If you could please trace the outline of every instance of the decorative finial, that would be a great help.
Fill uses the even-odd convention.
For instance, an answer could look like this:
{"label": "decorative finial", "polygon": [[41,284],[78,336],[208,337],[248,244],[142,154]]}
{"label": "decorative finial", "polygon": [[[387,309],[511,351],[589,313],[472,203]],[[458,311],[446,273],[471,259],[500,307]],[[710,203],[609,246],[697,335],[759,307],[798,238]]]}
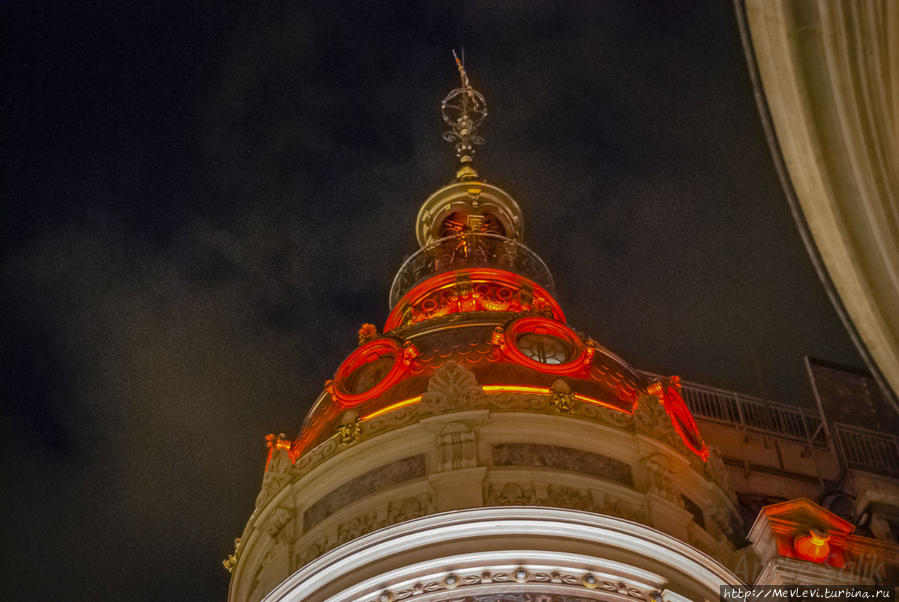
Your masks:
{"label": "decorative finial", "polygon": [[483,95],[472,88],[463,62],[453,49],[453,53],[460,76],[461,87],[453,90],[442,101],[441,110],[444,120],[452,129],[443,133],[444,140],[454,143],[457,156],[462,164],[457,173],[457,178],[461,180],[475,179],[478,175],[472,166],[474,151],[474,145],[480,145],[484,143],[484,139],[477,135],[477,128],[487,115],[487,108],[486,101]]}

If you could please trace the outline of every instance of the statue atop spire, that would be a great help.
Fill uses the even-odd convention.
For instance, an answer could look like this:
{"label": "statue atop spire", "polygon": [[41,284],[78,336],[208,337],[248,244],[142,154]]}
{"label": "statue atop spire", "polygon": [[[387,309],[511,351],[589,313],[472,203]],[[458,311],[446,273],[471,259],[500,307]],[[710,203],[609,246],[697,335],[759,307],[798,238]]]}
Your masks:
{"label": "statue atop spire", "polygon": [[484,139],[477,135],[477,128],[487,116],[487,108],[486,101],[483,95],[471,87],[470,81],[464,65],[464,50],[462,61],[453,49],[453,53],[460,76],[461,87],[453,90],[442,100],[441,111],[445,122],[451,127],[450,131],[444,132],[443,136],[446,141],[455,143],[455,149],[461,165],[457,173],[457,180],[469,180],[479,177],[472,165],[474,152],[474,145],[480,145],[484,143]]}

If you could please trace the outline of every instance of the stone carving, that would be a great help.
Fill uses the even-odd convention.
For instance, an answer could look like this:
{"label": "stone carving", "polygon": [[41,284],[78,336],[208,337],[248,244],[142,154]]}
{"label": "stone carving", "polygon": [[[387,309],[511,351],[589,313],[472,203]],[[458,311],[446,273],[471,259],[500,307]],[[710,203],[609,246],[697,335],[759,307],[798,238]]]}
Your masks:
{"label": "stone carving", "polygon": [[233,572],[236,567],[238,559],[240,548],[241,538],[236,538],[234,541],[234,552],[228,555],[222,562],[223,566],[229,573],[233,573]]}
{"label": "stone carving", "polygon": [[582,489],[552,484],[546,485],[529,482],[508,482],[503,484],[489,483],[485,488],[485,501],[487,505],[540,505],[574,509],[614,516],[648,524],[648,514],[643,504],[635,505],[630,501],[588,489]]}
{"label": "stone carving", "polygon": [[388,524],[387,520],[379,518],[379,512],[371,512],[356,517],[339,525],[337,531],[337,545],[347,542],[382,527]]}
{"label": "stone carving", "polygon": [[[243,534],[244,539],[254,530],[254,519],[284,486],[298,480],[344,449],[345,445],[416,422],[422,418],[452,409],[486,409],[498,411],[526,411],[553,415],[565,407],[557,402],[554,410],[551,395],[509,393],[485,394],[478,385],[474,373],[452,361],[448,361],[432,376],[421,403],[405,407],[364,422],[356,421],[356,416],[347,411],[343,430],[307,451],[292,465],[287,449],[275,449],[252,515]],[[664,441],[683,453],[688,451],[674,430],[663,406],[653,396],[644,396],[634,415],[597,405],[575,401],[575,411],[571,418],[600,422],[616,428],[648,434]],[[476,442],[461,430],[455,433],[442,431],[438,436],[441,447],[446,446],[439,457],[440,469],[476,466]],[[538,496],[531,485],[520,485],[522,491],[485,490],[486,499],[494,495],[496,505],[536,503]],[[645,522],[641,510],[629,514],[624,509],[627,504],[599,500],[594,503],[595,511]],[[707,466],[690,453],[686,453],[693,469],[724,480],[726,474],[713,452]],[[306,531],[341,506],[327,505],[327,511],[317,508],[314,517],[304,516],[303,524]],[[627,473],[615,469],[608,473],[604,464],[604,478],[631,485],[630,467],[626,465]],[[564,394],[563,387],[557,385],[555,393]],[[538,493],[540,498],[547,496],[545,490]],[[664,475],[657,475],[665,485]],[[423,458],[420,476],[424,475]]]}
{"label": "stone carving", "polygon": [[358,345],[361,346],[376,339],[379,336],[377,327],[373,324],[367,323],[363,323],[358,330]]}
{"label": "stone carving", "polygon": [[709,513],[714,523],[730,542],[740,541],[741,537],[734,527],[734,522],[728,509],[721,505],[715,505],[710,508]]}
{"label": "stone carving", "polygon": [[477,463],[477,453],[476,436],[469,425],[462,422],[452,422],[443,427],[438,436],[439,456],[439,471],[476,467]]}
{"label": "stone carving", "polygon": [[668,466],[665,458],[662,454],[656,453],[641,459],[641,464],[646,468],[648,475],[648,484],[647,491],[657,495],[670,501],[681,507],[683,506],[683,501],[678,492],[674,486],[674,482],[672,478],[673,472]]}
{"label": "stone carving", "polygon": [[291,475],[293,481],[303,476],[321,463],[328,459],[342,449],[338,443],[336,437],[328,439],[302,455],[293,465],[291,469]]}
{"label": "stone carving", "polygon": [[726,491],[730,491],[729,477],[719,449],[715,446],[709,446],[709,455],[704,467],[705,472],[708,477],[720,487]]}
{"label": "stone carving", "polygon": [[606,494],[599,495],[594,492],[594,511],[600,513],[618,517],[646,524],[649,523],[647,510],[642,504],[636,505],[629,501]]}
{"label": "stone carving", "polygon": [[348,446],[354,443],[359,439],[361,432],[361,428],[357,413],[352,410],[348,410],[341,418],[341,424],[337,429],[337,439],[340,446]]}
{"label": "stone carving", "polygon": [[506,505],[537,505],[536,494],[532,483],[525,484],[510,482],[504,484],[500,487],[492,483],[488,484],[485,494],[485,498],[488,504],[501,506]]}
{"label": "stone carving", "polygon": [[592,493],[588,490],[556,485],[549,485],[546,497],[540,501],[542,505],[569,508],[578,510],[591,511],[595,510]]}
{"label": "stone carving", "polygon": [[272,453],[263,479],[263,484],[255,502],[255,508],[261,509],[286,485],[291,481],[290,471],[291,465],[288,448],[279,445],[283,440],[283,434],[276,439],[270,436],[267,440]]}
{"label": "stone carving", "polygon": [[416,422],[423,417],[424,413],[420,404],[415,404],[397,409],[387,413],[374,419],[365,421],[360,423],[361,429],[360,439],[376,435],[382,432],[386,432],[405,425]]}
{"label": "stone carving", "polygon": [[631,467],[625,462],[596,453],[566,447],[534,443],[497,443],[492,446],[492,461],[495,466],[538,466],[584,473],[620,483],[630,487],[634,485]]}
{"label": "stone carving", "polygon": [[294,510],[282,507],[278,507],[272,514],[267,525],[267,531],[271,537],[276,538],[290,521],[294,515]]}
{"label": "stone carving", "polygon": [[326,552],[342,544],[384,527],[423,516],[433,511],[430,494],[426,494],[410,497],[390,502],[367,512],[355,516],[342,522],[303,547],[301,552],[296,555],[294,570],[311,562]]}
{"label": "stone carving", "polygon": [[645,596],[639,589],[629,586],[622,582],[617,582],[608,580],[604,580],[597,584],[596,589],[602,589],[608,591],[613,592],[633,598],[641,599]]}
{"label": "stone carving", "polygon": [[578,415],[582,417],[592,419],[616,428],[630,430],[634,428],[634,418],[632,414],[597,405],[585,403],[581,403],[578,409]]}
{"label": "stone carving", "polygon": [[333,546],[328,546],[328,539],[327,536],[314,543],[307,545],[296,557],[294,570],[307,564],[324,553]]}
{"label": "stone carving", "polygon": [[[596,599],[577,596],[577,590],[602,590],[634,600],[644,600],[649,598],[650,591],[641,589],[618,580],[614,576],[575,569],[561,568],[549,571],[542,569],[530,569],[525,565],[511,571],[501,568],[486,567],[465,572],[448,573],[440,579],[417,583],[394,590],[386,589],[374,595],[364,598],[364,602],[392,602],[407,601],[426,596],[430,599],[435,592],[454,590],[458,598],[441,598],[453,602],[472,602],[485,601],[498,602],[500,598],[505,602],[585,602]],[[483,585],[503,584],[506,583],[532,584],[538,588],[542,584],[553,584],[564,587],[574,595],[542,592],[538,589],[533,592],[507,593],[499,597],[494,594],[478,595],[476,590],[467,593],[458,591]]]}
{"label": "stone carving", "polygon": [[[424,394],[422,403],[405,407],[364,422],[350,422],[348,427],[305,453],[289,468],[290,476],[281,483],[273,485],[275,491],[288,482],[297,480],[344,448],[343,441],[358,440],[386,432],[417,421],[423,417],[440,413],[456,406],[449,401],[455,395],[467,400],[469,407],[500,410],[523,410],[542,413],[556,413],[550,405],[550,396],[543,395],[501,394],[485,395],[477,385],[474,374],[450,361],[434,374],[428,387],[434,389]],[[633,429],[634,416],[605,407],[578,402],[576,417],[594,420],[619,428]]]}
{"label": "stone carving", "polygon": [[647,395],[640,398],[638,405],[634,413],[635,424],[637,432],[646,434],[682,452],[688,451],[680,437],[674,429],[670,419],[661,402],[655,396]]}
{"label": "stone carving", "polygon": [[333,513],[363,497],[396,484],[420,477],[425,475],[425,459],[423,453],[387,464],[352,479],[328,493],[306,509],[304,515],[304,529],[307,531]]}
{"label": "stone carving", "polygon": [[549,404],[549,397],[542,395],[537,395],[502,393],[487,395],[485,404],[488,408],[502,410],[525,410],[544,413],[553,411]]}
{"label": "stone carving", "polygon": [[296,569],[310,562],[336,546],[366,534],[380,528],[426,515],[433,511],[430,494],[424,494],[386,503],[378,508],[355,516],[338,524],[336,528],[332,529],[303,547],[302,551],[295,556]]}
{"label": "stone carving", "polygon": [[430,512],[430,496],[426,494],[418,497],[412,497],[396,502],[391,502],[388,506],[388,524],[393,524],[406,521],[426,515]]}
{"label": "stone carving", "polygon": [[561,378],[553,382],[551,389],[552,392],[549,405],[556,413],[568,415],[572,415],[576,412],[578,403],[573,392],[567,382]]}
{"label": "stone carving", "polygon": [[427,407],[430,412],[438,413],[450,409],[459,409],[473,406],[484,394],[477,382],[474,373],[453,361],[448,361],[432,375],[429,381],[427,392],[423,394],[421,403]]}

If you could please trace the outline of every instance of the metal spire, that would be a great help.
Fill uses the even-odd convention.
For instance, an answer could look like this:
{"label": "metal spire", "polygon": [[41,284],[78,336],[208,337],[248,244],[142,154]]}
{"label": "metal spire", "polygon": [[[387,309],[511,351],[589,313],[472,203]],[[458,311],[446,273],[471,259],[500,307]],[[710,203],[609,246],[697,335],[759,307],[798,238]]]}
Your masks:
{"label": "metal spire", "polygon": [[464,64],[453,49],[453,54],[460,75],[461,87],[453,90],[442,100],[441,109],[444,120],[452,129],[443,133],[444,140],[454,143],[457,156],[462,164],[456,175],[459,180],[468,180],[478,177],[477,173],[472,166],[474,151],[474,145],[480,145],[484,143],[484,139],[477,135],[477,128],[487,115],[487,108],[486,101],[483,95],[472,88]]}

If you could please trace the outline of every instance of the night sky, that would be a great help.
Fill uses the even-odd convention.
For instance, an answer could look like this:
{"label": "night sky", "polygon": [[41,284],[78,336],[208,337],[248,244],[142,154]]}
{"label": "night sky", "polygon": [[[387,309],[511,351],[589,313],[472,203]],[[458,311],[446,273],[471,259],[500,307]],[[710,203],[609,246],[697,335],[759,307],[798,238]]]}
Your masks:
{"label": "night sky", "polygon": [[225,600],[228,576],[220,564],[243,529],[261,482],[267,432],[297,434],[304,413],[354,344],[361,322],[384,323],[391,279],[405,256],[415,251],[414,220],[420,202],[455,174],[453,149],[441,139],[440,99],[459,83],[450,50],[464,45],[471,83],[486,96],[490,112],[476,161],[482,175],[516,197],[525,212],[525,240],[550,266],[570,325],[594,337],[636,367],[791,403],[813,405],[802,356],[862,366],[812,267],[775,174],[752,95],[733,7],[729,2],[528,2],[307,3],[259,8],[252,2],[12,2],[4,8],[3,292],[2,518],[5,554],[0,570],[4,600]]}

